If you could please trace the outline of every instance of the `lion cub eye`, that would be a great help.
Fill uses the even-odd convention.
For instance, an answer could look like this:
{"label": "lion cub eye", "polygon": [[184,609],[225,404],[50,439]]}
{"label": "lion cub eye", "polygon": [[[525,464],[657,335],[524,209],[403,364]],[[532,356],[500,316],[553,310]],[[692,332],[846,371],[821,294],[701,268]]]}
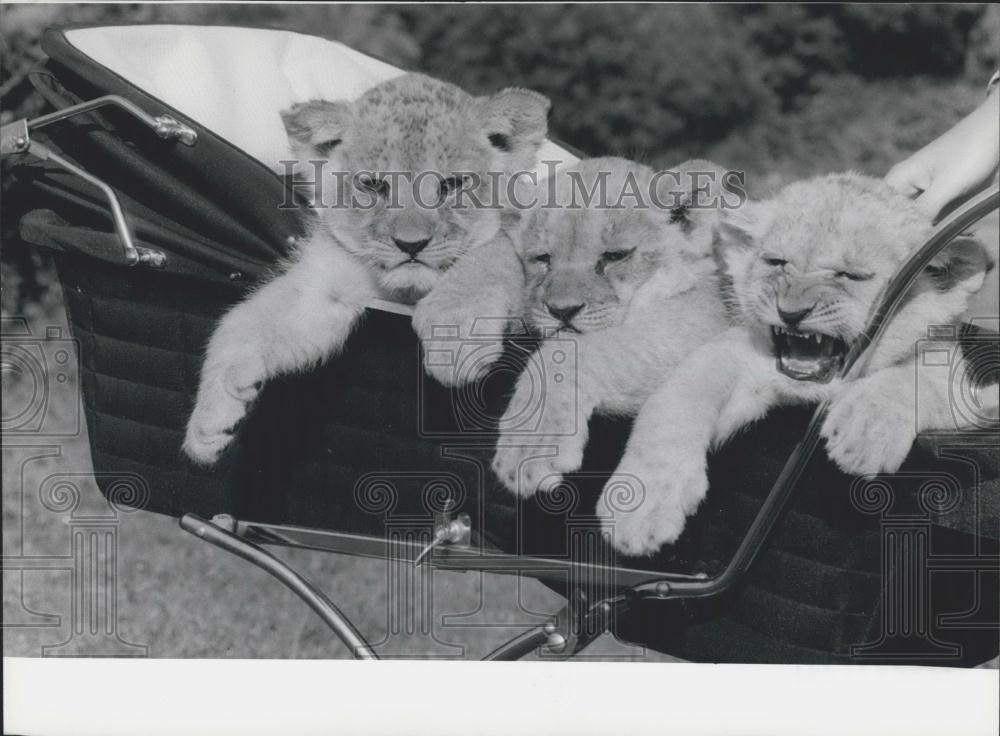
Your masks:
{"label": "lion cub eye", "polygon": [[357,181],[359,186],[364,189],[380,196],[387,196],[389,189],[389,182],[383,179],[375,176],[362,175],[358,177]]}
{"label": "lion cub eye", "polygon": [[601,258],[604,263],[613,263],[623,261],[633,254],[635,249],[618,250],[606,251],[602,253]]}
{"label": "lion cub eye", "polygon": [[764,262],[769,266],[776,267],[782,267],[788,264],[787,260],[775,257],[763,257]]}
{"label": "lion cub eye", "polygon": [[544,253],[531,256],[529,260],[533,263],[537,264],[546,265],[550,264],[551,258],[550,254]]}
{"label": "lion cub eye", "polygon": [[335,147],[341,143],[341,139],[332,139],[320,142],[315,145],[316,150],[322,155],[329,156]]}
{"label": "lion cub eye", "polygon": [[844,278],[849,280],[858,282],[870,280],[874,276],[871,274],[862,274],[844,271],[839,271],[835,274],[837,278]]}
{"label": "lion cub eye", "polygon": [[669,222],[672,224],[683,223],[687,221],[690,215],[689,208],[685,205],[680,205],[671,209],[670,212]]}
{"label": "lion cub eye", "polygon": [[449,194],[467,184],[471,181],[471,177],[468,175],[456,175],[441,180],[440,189],[442,196]]}

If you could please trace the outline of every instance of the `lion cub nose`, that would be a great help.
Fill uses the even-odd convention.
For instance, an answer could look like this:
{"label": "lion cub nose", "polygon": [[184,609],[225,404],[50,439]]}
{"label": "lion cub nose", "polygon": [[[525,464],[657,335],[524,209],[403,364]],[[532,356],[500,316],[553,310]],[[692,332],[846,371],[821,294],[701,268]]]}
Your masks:
{"label": "lion cub nose", "polygon": [[556,304],[546,303],[546,308],[552,316],[565,324],[569,322],[575,316],[584,308],[585,304],[581,303],[577,304]]}
{"label": "lion cub nose", "polygon": [[813,307],[812,306],[802,309],[790,311],[783,310],[779,305],[777,309],[780,318],[787,324],[793,328],[813,311]]}
{"label": "lion cub nose", "polygon": [[415,256],[425,248],[430,242],[430,238],[415,240],[406,240],[393,237],[393,240],[396,246],[402,251],[412,257]]}

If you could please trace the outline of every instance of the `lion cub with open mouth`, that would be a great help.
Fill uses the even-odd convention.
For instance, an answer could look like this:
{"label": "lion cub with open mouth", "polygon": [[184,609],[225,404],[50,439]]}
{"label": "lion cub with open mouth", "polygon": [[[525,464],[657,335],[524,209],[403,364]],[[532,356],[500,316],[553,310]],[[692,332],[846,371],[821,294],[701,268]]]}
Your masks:
{"label": "lion cub with open mouth", "polygon": [[[301,161],[324,160],[322,196],[311,231],[279,274],[223,316],[209,343],[192,416],[188,423],[183,449],[195,461],[210,465],[219,457],[263,382],[277,375],[306,369],[339,351],[371,298],[413,303],[434,289],[455,262],[479,258],[502,234],[502,178],[532,167],[547,130],[548,100],[535,92],[512,88],[487,97],[473,97],[453,85],[418,74],[409,74],[378,84],[353,102],[316,100],[295,106],[282,114],[288,135]],[[471,197],[477,201],[500,206],[471,206]]]}
{"label": "lion cub with open mouth", "polygon": [[[936,376],[930,386],[922,386],[918,405],[916,346],[931,326],[954,324],[992,266],[986,250],[971,240],[958,239],[943,251],[920,278],[866,361],[861,377],[844,382],[837,377],[846,354],[863,331],[871,309],[899,265],[927,236],[931,227],[914,203],[891,191],[883,181],[854,174],[837,174],[791,184],[768,201],[752,203],[723,217],[720,244],[742,323],[695,350],[674,370],[641,408],[621,464],[604,489],[605,497],[616,492],[620,478],[636,478],[643,484],[645,500],[632,511],[615,511],[605,524],[617,548],[629,554],[653,554],[662,544],[675,542],[708,490],[706,455],[744,426],[762,417],[772,406],[831,401],[822,431],[830,458],[849,475],[896,471],[906,458],[919,431],[975,426],[964,415],[957,417],[950,404],[950,381],[965,374],[964,364]],[[998,387],[993,384],[985,401],[996,407]]]}

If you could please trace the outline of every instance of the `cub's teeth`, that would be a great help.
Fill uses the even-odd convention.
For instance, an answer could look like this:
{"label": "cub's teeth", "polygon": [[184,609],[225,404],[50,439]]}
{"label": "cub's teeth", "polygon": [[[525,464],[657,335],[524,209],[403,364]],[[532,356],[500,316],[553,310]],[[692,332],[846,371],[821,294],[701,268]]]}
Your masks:
{"label": "cub's teeth", "polygon": [[813,335],[813,336],[817,344],[821,343],[822,341],[822,336],[817,333]]}

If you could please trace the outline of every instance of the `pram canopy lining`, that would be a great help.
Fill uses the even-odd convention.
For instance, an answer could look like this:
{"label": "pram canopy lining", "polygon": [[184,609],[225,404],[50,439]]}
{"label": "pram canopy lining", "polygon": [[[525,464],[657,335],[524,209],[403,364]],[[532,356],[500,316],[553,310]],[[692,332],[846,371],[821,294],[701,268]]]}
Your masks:
{"label": "pram canopy lining", "polygon": [[[293,32],[245,28],[172,25],[153,25],[76,29],[65,32],[66,41],[88,57],[223,138],[278,173],[285,171],[279,161],[294,159],[278,112],[310,99],[353,100],[378,83],[406,73],[400,69],[335,42]],[[539,161],[575,162],[577,157],[548,140],[539,152]],[[538,174],[546,174],[549,168],[539,167]]]}

